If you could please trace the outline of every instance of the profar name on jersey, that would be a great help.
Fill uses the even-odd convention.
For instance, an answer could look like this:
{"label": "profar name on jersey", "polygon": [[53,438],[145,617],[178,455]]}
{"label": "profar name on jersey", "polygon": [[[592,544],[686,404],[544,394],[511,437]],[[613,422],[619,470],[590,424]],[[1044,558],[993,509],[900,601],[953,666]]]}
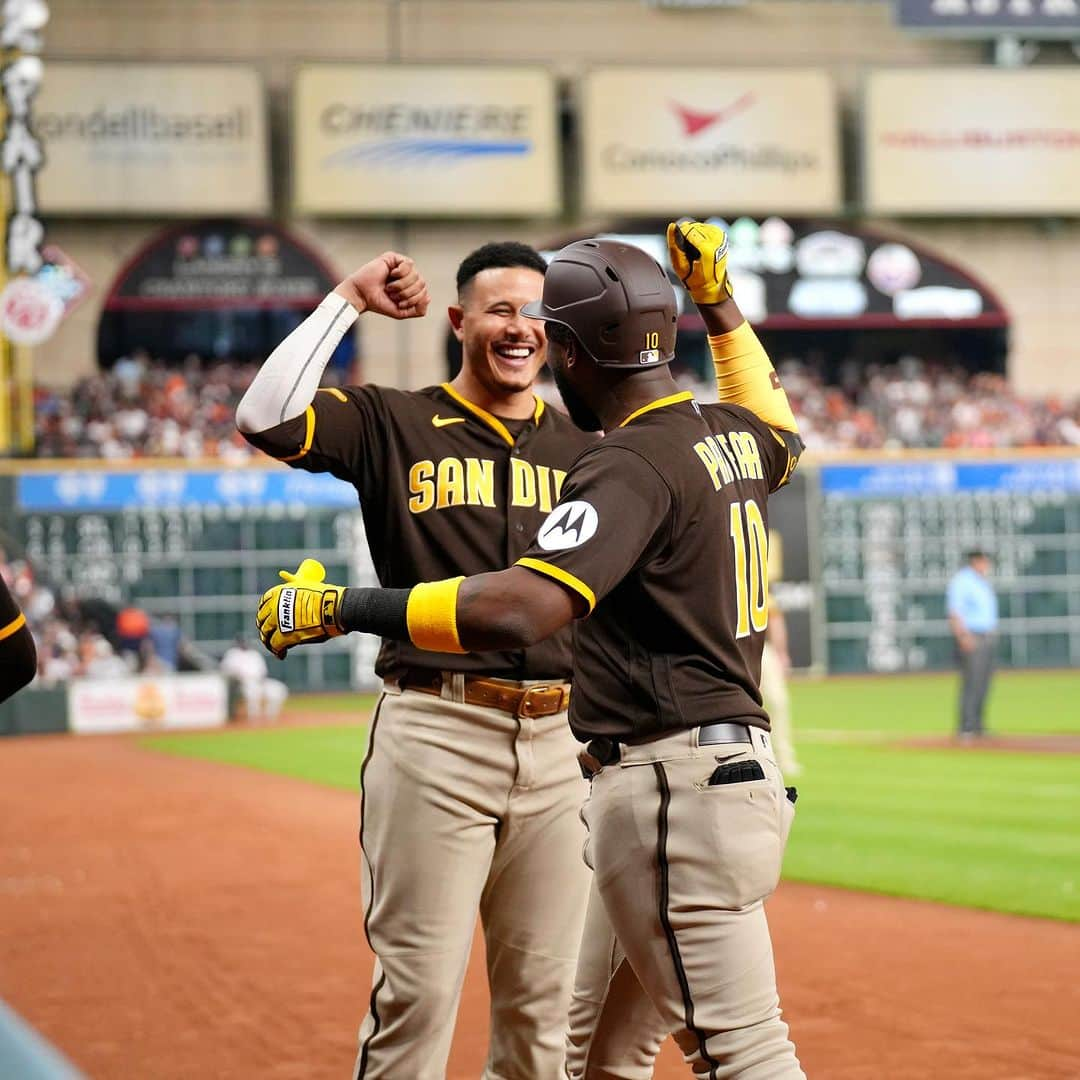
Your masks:
{"label": "profar name on jersey", "polygon": [[745,479],[763,479],[763,470],[757,440],[751,432],[737,431],[726,434],[710,435],[692,447],[709,472],[715,489],[719,491],[722,487],[733,482],[738,477]]}
{"label": "profar name on jersey", "polygon": [[[495,463],[492,459],[445,457],[437,462],[427,459],[415,462],[409,469],[409,509],[414,514],[457,506],[497,507],[495,485]],[[537,507],[542,512],[550,512],[559,498],[567,471],[510,458],[510,507]]]}

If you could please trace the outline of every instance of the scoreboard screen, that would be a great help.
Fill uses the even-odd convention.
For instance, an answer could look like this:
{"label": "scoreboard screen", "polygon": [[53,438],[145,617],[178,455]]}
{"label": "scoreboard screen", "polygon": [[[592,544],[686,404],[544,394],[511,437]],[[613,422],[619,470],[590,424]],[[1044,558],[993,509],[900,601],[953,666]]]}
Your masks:
{"label": "scoreboard screen", "polygon": [[[325,564],[330,579],[354,585],[375,583],[355,489],[332,477],[267,466],[259,468],[147,468],[121,471],[84,468],[30,472],[7,480],[8,492],[1,512],[11,554],[24,554],[54,591],[119,607],[132,602],[152,615],[176,615],[185,636],[216,659],[238,635],[254,639],[256,598],[278,580],[278,569],[293,569],[307,556]],[[316,649],[298,649],[271,672],[298,688],[325,689],[371,684],[376,641],[354,634]]]}
{"label": "scoreboard screen", "polygon": [[830,672],[872,671],[885,672],[941,668],[954,664],[953,641],[947,619],[945,596],[948,581],[972,549],[984,549],[993,559],[992,579],[1001,607],[999,658],[1004,665],[1019,667],[1055,667],[1080,664],[1080,456],[1068,458],[1042,456],[976,461],[942,459],[822,465],[819,471],[819,550],[826,664]]}

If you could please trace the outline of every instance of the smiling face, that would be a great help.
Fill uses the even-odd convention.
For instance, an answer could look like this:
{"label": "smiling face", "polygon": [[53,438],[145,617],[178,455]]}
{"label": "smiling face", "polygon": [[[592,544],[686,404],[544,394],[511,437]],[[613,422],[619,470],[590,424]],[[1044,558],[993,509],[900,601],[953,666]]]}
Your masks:
{"label": "smiling face", "polygon": [[463,346],[463,370],[494,399],[505,398],[528,390],[545,361],[546,340],[542,323],[519,315],[520,307],[541,297],[544,277],[536,270],[525,267],[498,267],[483,270],[474,276],[463,289],[457,306],[450,308],[450,318],[454,333]]}

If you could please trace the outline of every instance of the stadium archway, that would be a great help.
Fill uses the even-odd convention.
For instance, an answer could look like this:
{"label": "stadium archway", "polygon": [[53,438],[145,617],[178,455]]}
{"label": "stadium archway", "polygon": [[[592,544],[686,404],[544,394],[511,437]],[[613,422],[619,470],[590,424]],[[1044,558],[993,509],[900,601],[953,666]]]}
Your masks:
{"label": "stadium archway", "polygon": [[[193,354],[209,360],[264,358],[324,297],[339,280],[325,260],[304,242],[274,223],[255,220],[208,220],[167,229],[150,239],[119,271],[109,291],[98,328],[98,365],[109,369],[117,359],[141,348],[156,358],[178,363]],[[354,335],[345,336],[331,363],[347,371],[355,357]]]}
{"label": "stadium archway", "polygon": [[[796,357],[818,368],[829,383],[839,383],[849,374],[849,364],[890,363],[906,355],[956,364],[972,371],[1006,371],[1009,316],[995,292],[971,273],[910,240],[841,222],[771,218],[761,221],[743,217],[729,224],[729,264],[740,305],[776,361]],[[677,367],[709,384],[713,378],[704,325],[680,287],[680,334]],[[621,237],[646,249],[667,268],[666,220],[620,221],[601,235]],[[451,334],[447,342],[447,366],[452,376],[460,365],[460,349]],[[586,234],[561,236],[548,250],[554,250]]]}

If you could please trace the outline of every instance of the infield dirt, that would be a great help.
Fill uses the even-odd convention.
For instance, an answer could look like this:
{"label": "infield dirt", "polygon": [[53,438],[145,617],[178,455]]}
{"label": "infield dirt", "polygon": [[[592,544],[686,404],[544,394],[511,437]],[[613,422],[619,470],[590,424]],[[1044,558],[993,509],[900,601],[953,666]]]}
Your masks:
{"label": "infield dirt", "polygon": [[[94,1078],[311,1080],[348,1077],[355,1050],[355,1033],[368,998],[371,957],[363,941],[359,893],[358,796],[249,770],[153,753],[129,738],[55,736],[0,740],[0,995]],[[1059,1080],[1079,1076],[1080,926],[785,883],[769,904],[784,1008],[808,1076],[817,1080]],[[480,947],[469,966],[448,1077],[458,1080],[479,1076],[486,1042],[487,1004]],[[658,1080],[690,1076],[670,1042],[655,1073]]]}

